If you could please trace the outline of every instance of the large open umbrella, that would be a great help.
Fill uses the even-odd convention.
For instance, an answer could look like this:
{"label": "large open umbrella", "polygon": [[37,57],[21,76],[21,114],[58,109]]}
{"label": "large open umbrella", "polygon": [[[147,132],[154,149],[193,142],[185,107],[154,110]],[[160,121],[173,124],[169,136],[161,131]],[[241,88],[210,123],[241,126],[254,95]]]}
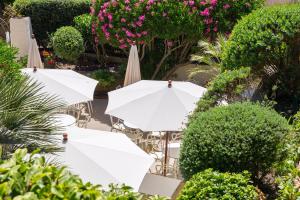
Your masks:
{"label": "large open umbrella", "polygon": [[95,184],[100,184],[107,190],[108,185],[112,183],[117,184],[125,184],[131,186],[136,191],[138,191],[139,187],[150,167],[153,163],[154,159],[143,151],[137,146],[125,135],[121,133],[114,133],[74,127],[67,128],[68,140],[61,145],[66,148],[64,152],[60,152],[56,158],[60,162],[68,166],[72,172],[78,175],[86,182],[88,181]]}
{"label": "large open umbrella", "polygon": [[85,76],[71,70],[53,69],[37,69],[36,71],[31,68],[25,68],[21,70],[23,74],[27,75],[39,83],[43,86],[41,92],[45,92],[50,94],[55,95],[62,99],[67,105],[71,105],[83,102],[92,101],[93,99],[94,91],[98,81]]}
{"label": "large open umbrella", "polygon": [[109,99],[108,105],[105,113],[123,120],[135,126],[143,131],[166,131],[165,158],[165,164],[167,157],[169,131],[180,131],[184,128],[188,115],[196,108],[196,103],[203,95],[206,91],[206,89],[189,82],[155,81],[149,81],[143,80],[136,83],[108,93]]}
{"label": "large open umbrella", "polygon": [[141,76],[139,59],[138,52],[136,45],[132,45],[134,46],[131,46],[126,72],[124,83],[124,86],[126,86],[134,83],[141,80]]}

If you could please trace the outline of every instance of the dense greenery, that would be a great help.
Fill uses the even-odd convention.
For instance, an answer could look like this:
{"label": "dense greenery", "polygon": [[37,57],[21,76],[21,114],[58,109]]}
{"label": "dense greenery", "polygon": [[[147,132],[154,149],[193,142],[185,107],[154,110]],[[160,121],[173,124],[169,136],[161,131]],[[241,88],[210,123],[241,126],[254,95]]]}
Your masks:
{"label": "dense greenery", "polygon": [[13,79],[10,77],[5,76],[0,79],[0,143],[3,147],[4,157],[18,147],[26,147],[32,150],[36,148],[40,148],[44,151],[50,151],[57,150],[55,140],[53,137],[59,129],[53,121],[53,111],[61,107],[61,105],[56,98],[40,93],[41,86],[25,77],[21,77],[17,79]]}
{"label": "dense greenery", "polygon": [[187,128],[184,132],[184,136],[180,153],[180,169],[185,179],[188,179],[198,172],[205,169],[210,168],[222,171],[239,172],[246,170],[252,173],[253,177],[259,179],[267,173],[275,162],[281,161],[285,158],[286,154],[282,148],[285,145],[284,140],[289,130],[289,126],[287,120],[269,108],[247,102],[242,103],[236,103],[225,106],[216,107],[204,112],[200,112],[196,113],[189,123]]}
{"label": "dense greenery", "polygon": [[1,77],[4,75],[8,76],[12,76],[14,77],[19,75],[21,66],[16,60],[17,49],[11,47],[6,43],[0,39],[0,79],[2,79]]}
{"label": "dense greenery", "polygon": [[[100,186],[89,184],[91,183],[83,183],[79,177],[71,174],[65,167],[58,167],[50,163],[46,162],[44,157],[38,156],[33,154],[28,158],[26,149],[18,149],[9,160],[0,160],[0,166],[1,170],[0,175],[0,198],[3,199],[26,200],[47,200],[51,199],[56,200],[61,199],[84,200],[115,200],[119,199],[130,200],[137,200],[143,198],[140,194],[132,192],[130,188],[125,186],[119,187],[112,186],[109,191],[102,191]],[[164,198],[145,198],[145,200],[150,199],[163,200]]]}
{"label": "dense greenery", "polygon": [[31,19],[33,30],[38,41],[46,45],[50,34],[54,32],[62,26],[72,25],[73,19],[76,16],[89,12],[90,2],[89,0],[15,0],[14,6],[18,12],[19,12],[24,16],[29,16]]}
{"label": "dense greenery", "polygon": [[179,196],[176,200],[187,200],[210,199],[227,200],[231,199],[240,200],[259,200],[258,195],[254,186],[250,182],[250,174],[246,172],[241,173],[243,174],[220,173],[211,169],[208,169],[204,171],[196,174],[188,181],[186,183]]}
{"label": "dense greenery", "polygon": [[[223,69],[235,69],[241,66],[248,66],[252,68],[252,73],[262,78],[262,91],[270,97],[272,96],[278,103],[276,109],[289,115],[299,109],[300,99],[300,62],[299,58],[300,54],[300,14],[300,4],[293,4],[289,5],[284,5],[262,8],[254,12],[240,20],[233,30],[222,56],[222,63]],[[272,88],[278,88],[273,92]],[[288,113],[287,110],[291,110],[292,113]]]}
{"label": "dense greenery", "polygon": [[59,57],[68,61],[75,62],[84,51],[84,42],[81,34],[78,30],[73,27],[69,26],[65,26],[58,29],[54,34],[52,38],[52,43],[54,51],[55,54]]}
{"label": "dense greenery", "polygon": [[220,74],[210,82],[207,91],[197,104],[196,113],[201,111],[205,111],[212,107],[222,103],[222,101],[229,103],[233,102],[237,100],[242,100],[242,93],[245,91],[250,74],[250,68],[243,67],[239,69],[225,71]]}
{"label": "dense greenery", "polygon": [[101,69],[94,71],[91,75],[91,77],[98,81],[100,86],[104,88],[108,88],[116,84],[118,80],[115,74],[106,69]]}

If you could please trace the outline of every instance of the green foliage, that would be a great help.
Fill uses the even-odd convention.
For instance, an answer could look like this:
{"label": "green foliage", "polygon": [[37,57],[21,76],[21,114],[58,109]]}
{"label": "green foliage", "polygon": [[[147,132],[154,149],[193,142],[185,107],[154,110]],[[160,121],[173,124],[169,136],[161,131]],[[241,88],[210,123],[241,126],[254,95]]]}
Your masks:
{"label": "green foliage", "polygon": [[[295,48],[295,45],[299,45],[299,38],[300,14],[299,16],[300,8],[300,4],[292,4],[290,5],[283,5],[271,7],[267,7],[257,10],[240,20],[234,28],[225,49],[222,58],[222,64],[224,69],[233,69],[242,66],[249,66],[253,68],[253,73],[260,73],[265,65],[275,64],[278,67],[283,67],[282,64],[286,63],[293,54],[292,51],[300,48]],[[299,53],[297,58],[299,61]]]}
{"label": "green foliage", "polygon": [[283,148],[286,144],[285,139],[290,128],[286,119],[280,116],[276,111],[258,104],[253,104],[248,101],[243,103],[236,103],[225,106],[215,107],[205,112],[199,112],[194,114],[189,123],[187,128],[184,132],[184,136],[180,153],[180,169],[185,179],[189,179],[190,177],[198,172],[208,168],[212,168],[219,171],[240,172],[246,170],[252,173],[253,177],[259,179],[258,174],[263,175],[268,172],[274,163],[281,161],[286,158],[286,153]]}
{"label": "green foliage", "polygon": [[3,41],[0,38],[0,78],[1,80],[3,75],[15,77],[20,75],[20,70],[21,66],[16,60],[17,49],[11,47]]}
{"label": "green foliage", "polygon": [[211,169],[208,169],[204,171],[196,174],[188,181],[186,183],[177,200],[191,200],[206,199],[225,200],[229,200],[233,199],[238,200],[259,200],[258,195],[254,186],[250,182],[250,174],[246,172],[241,173],[243,174],[220,173]]}
{"label": "green foliage", "polygon": [[109,191],[103,191],[100,186],[87,183],[83,183],[79,177],[71,174],[65,167],[58,167],[50,163],[45,161],[45,157],[32,154],[28,157],[26,149],[18,149],[9,160],[0,160],[0,199],[29,200],[67,199],[78,200],[137,200],[141,199],[150,200],[163,200],[166,198],[150,197],[144,197],[140,194],[133,192],[131,188],[124,186],[118,187],[111,185]]}
{"label": "green foliage", "polygon": [[81,34],[83,38],[85,43],[88,47],[92,47],[93,45],[93,37],[92,33],[91,22],[92,18],[91,15],[87,14],[83,14],[83,15],[78,16],[74,18],[74,26]]}
{"label": "green foliage", "polygon": [[12,79],[6,76],[0,79],[0,142],[3,146],[4,156],[12,152],[17,147],[26,147],[30,149],[40,148],[44,151],[49,151],[58,150],[56,146],[56,141],[52,135],[56,135],[59,129],[53,121],[53,112],[62,106],[55,97],[40,93],[41,86],[25,77],[21,77],[17,79]]}
{"label": "green foliage", "polygon": [[52,38],[52,43],[54,51],[55,54],[59,57],[68,61],[76,61],[79,57],[84,51],[84,42],[81,34],[78,30],[73,27],[69,26],[65,26],[67,27],[62,27],[57,30],[54,34]]}
{"label": "green foliage", "polygon": [[117,83],[117,78],[115,74],[106,69],[101,69],[94,71],[91,75],[91,77],[99,81],[99,83],[98,83],[101,87],[108,88],[112,86]]}
{"label": "green foliage", "polygon": [[19,12],[24,16],[29,16],[31,19],[33,30],[38,41],[47,44],[48,38],[50,34],[56,31],[59,27],[64,26],[72,25],[73,19],[76,16],[89,12],[90,2],[89,0],[15,0],[14,6],[18,12]]}
{"label": "green foliage", "polygon": [[217,76],[217,77],[210,82],[207,91],[198,103],[195,113],[208,110],[210,108],[215,106],[219,104],[220,102],[225,101],[229,103],[233,101],[241,98],[241,94],[246,88],[247,84],[250,74],[250,68],[246,67],[242,67],[242,68],[234,70],[231,70],[225,71]]}

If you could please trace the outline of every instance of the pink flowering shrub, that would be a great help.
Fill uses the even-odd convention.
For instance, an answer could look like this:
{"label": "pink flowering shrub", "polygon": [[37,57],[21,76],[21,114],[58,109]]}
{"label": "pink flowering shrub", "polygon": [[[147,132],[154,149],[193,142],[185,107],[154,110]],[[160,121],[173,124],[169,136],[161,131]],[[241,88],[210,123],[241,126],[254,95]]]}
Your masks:
{"label": "pink flowering shrub", "polygon": [[262,5],[263,0],[173,0],[93,0],[92,4],[91,13],[93,17],[92,30],[95,36],[95,41],[104,40],[120,48],[126,48],[134,44],[143,44],[149,42],[152,38],[171,39],[175,39],[182,35],[196,41],[204,36],[213,37],[218,32],[230,32],[236,20]]}

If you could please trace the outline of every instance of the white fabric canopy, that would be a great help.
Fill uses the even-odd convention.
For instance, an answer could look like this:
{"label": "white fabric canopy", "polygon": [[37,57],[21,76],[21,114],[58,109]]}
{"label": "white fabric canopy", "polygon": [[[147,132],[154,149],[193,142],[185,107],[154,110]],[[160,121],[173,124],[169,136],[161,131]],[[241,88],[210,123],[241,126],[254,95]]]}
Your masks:
{"label": "white fabric canopy", "polygon": [[109,99],[108,105],[105,113],[118,118],[122,119],[127,122],[133,124],[143,131],[179,131],[183,129],[188,115],[196,108],[196,103],[206,91],[206,89],[189,82],[172,82],[172,87],[168,88],[168,81],[149,81],[143,80],[128,86],[108,93]]}
{"label": "white fabric canopy", "polygon": [[71,70],[53,69],[39,69],[35,72],[33,72],[33,68],[22,68],[22,73],[27,75],[36,81],[40,83],[43,87],[41,92],[45,92],[50,94],[55,95],[62,99],[67,105],[71,105],[82,102],[92,101],[95,88],[98,82],[95,80],[80,74]]}
{"label": "white fabric canopy", "polygon": [[125,183],[125,184],[130,186],[137,192],[146,174],[155,160],[137,146],[125,135],[121,133],[114,133],[74,127],[68,127],[66,132],[68,133],[68,141],[61,144],[65,148],[65,152],[60,152],[56,158],[60,162],[65,165],[67,165],[72,172],[80,176],[84,182],[90,182],[94,184],[101,184],[107,190],[110,183],[119,184]]}
{"label": "white fabric canopy", "polygon": [[141,76],[139,59],[138,52],[136,45],[134,45],[132,46],[131,47],[128,62],[126,72],[124,83],[124,87],[125,86],[132,84],[141,80]]}
{"label": "white fabric canopy", "polygon": [[28,58],[27,67],[30,68],[36,67],[37,68],[44,68],[43,63],[42,63],[38,47],[37,43],[35,38],[31,38],[30,40],[29,49]]}
{"label": "white fabric canopy", "polygon": [[10,21],[10,35],[11,45],[14,47],[18,48],[18,52],[17,56],[18,58],[29,55],[28,54],[29,46],[32,33],[31,26],[31,21],[29,17],[26,17],[22,18],[11,18]]}

